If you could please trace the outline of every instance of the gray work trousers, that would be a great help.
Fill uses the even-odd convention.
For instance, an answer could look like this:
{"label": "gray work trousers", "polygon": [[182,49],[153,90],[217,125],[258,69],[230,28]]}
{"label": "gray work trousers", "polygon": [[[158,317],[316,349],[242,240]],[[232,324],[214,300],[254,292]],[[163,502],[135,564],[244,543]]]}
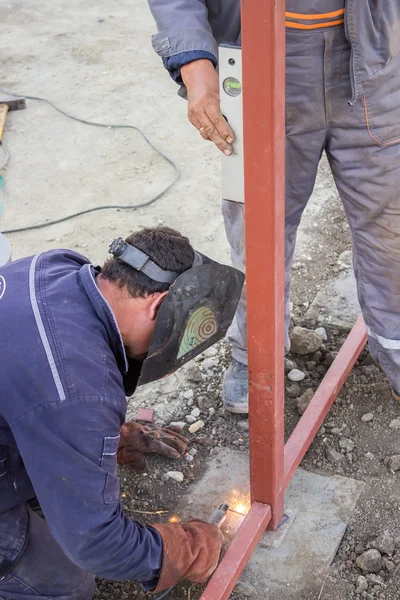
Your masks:
{"label": "gray work trousers", "polygon": [[[383,368],[395,390],[400,391],[400,56],[392,61],[378,78],[374,91],[351,105],[350,49],[345,37],[343,27],[305,31],[287,31],[286,46],[286,157],[285,286],[285,347],[289,349],[288,329],[290,321],[290,292],[291,270],[297,230],[304,209],[312,192],[321,155],[325,150],[349,223],[352,237],[354,269],[357,281],[359,299],[367,327],[370,350],[374,358]],[[245,271],[244,227],[244,205],[223,200],[223,213],[234,266]],[[246,296],[244,290],[235,319],[228,333],[235,359],[247,364]]]}
{"label": "gray work trousers", "polygon": [[[25,550],[20,559],[7,576],[0,580],[0,600],[70,600],[90,600],[94,594],[95,584],[93,574],[84,571],[69,560],[52,535],[44,519],[27,507],[29,514],[28,542]],[[15,534],[11,531],[10,536]]]}

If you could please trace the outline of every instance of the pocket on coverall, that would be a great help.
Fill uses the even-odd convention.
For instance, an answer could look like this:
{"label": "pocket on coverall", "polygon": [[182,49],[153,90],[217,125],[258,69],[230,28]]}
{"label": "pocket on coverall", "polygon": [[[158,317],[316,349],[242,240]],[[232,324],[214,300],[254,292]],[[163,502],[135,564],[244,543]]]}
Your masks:
{"label": "pocket on coverall", "polygon": [[[394,59],[381,71],[376,74],[377,84],[375,89],[363,97],[366,125],[370,136],[381,146],[386,146],[400,142],[400,55]],[[370,81],[371,86],[373,84],[374,76]]]}

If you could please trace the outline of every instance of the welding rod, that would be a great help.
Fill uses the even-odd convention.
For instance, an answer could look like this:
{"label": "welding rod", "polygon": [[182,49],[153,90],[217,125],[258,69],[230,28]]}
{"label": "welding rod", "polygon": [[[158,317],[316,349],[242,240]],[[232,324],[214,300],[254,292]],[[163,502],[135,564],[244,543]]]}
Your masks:
{"label": "welding rod", "polygon": [[[229,505],[227,502],[223,502],[214,511],[208,520],[209,523],[215,524],[220,528],[226,519],[227,513],[229,509]],[[162,592],[156,596],[155,600],[161,600],[167,596],[176,586],[172,586],[172,587]]]}

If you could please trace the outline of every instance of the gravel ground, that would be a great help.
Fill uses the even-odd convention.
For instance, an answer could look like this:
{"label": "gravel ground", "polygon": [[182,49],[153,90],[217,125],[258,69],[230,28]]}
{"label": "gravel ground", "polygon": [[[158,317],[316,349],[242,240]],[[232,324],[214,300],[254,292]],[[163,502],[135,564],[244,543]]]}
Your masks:
{"label": "gravel ground", "polygon": [[[319,600],[362,598],[393,600],[399,598],[400,582],[400,526],[398,517],[400,492],[396,468],[400,469],[400,459],[392,458],[400,452],[398,435],[400,408],[391,396],[389,385],[380,369],[374,365],[366,349],[362,354],[303,461],[302,466],[311,471],[326,475],[338,474],[365,481],[365,487],[334,561],[327,575]],[[191,421],[191,412],[197,407],[205,427],[190,437],[190,453],[175,464],[158,458],[149,458],[147,472],[137,476],[124,467],[120,470],[122,485],[122,501],[128,515],[143,522],[161,522],[172,515],[178,498],[189,484],[201,476],[208,459],[216,447],[229,447],[248,452],[248,421],[241,416],[231,415],[223,410],[220,393],[222,377],[230,357],[229,345],[223,342],[191,363],[185,374],[186,383],[176,392],[182,400],[174,412],[172,421]],[[286,378],[285,431],[287,437],[300,418],[299,414],[329,367],[344,338],[340,331],[328,330],[327,339],[315,353],[301,356],[293,353],[285,360]],[[145,598],[144,594],[136,583],[99,581],[96,599],[107,598],[111,600],[130,597]],[[194,600],[200,597],[202,587],[184,583],[170,595],[171,600],[176,600],[189,597]],[[184,481],[179,483],[168,478],[166,473],[173,469],[183,473]],[[292,382],[294,368],[306,375],[299,383]],[[246,597],[238,589],[230,596],[239,600]],[[363,553],[372,549],[376,559],[371,566],[370,554]],[[315,595],[301,595],[302,600],[314,599]],[[376,541],[383,533],[386,539]],[[150,514],[157,511],[167,511],[160,514]]]}
{"label": "gravel ground", "polygon": [[[137,124],[167,154],[178,162],[182,175],[178,184],[152,207],[135,211],[104,211],[41,230],[11,235],[14,259],[58,246],[76,249],[99,263],[105,257],[109,242],[115,235],[126,235],[134,228],[164,223],[183,230],[198,248],[219,260],[228,260],[229,253],[220,212],[220,165],[217,151],[203,140],[187,122],[185,102],[176,97],[176,90],[151,47],[150,38],[155,28],[145,0],[121,0],[115,5],[106,0],[89,3],[82,0],[58,0],[56,10],[50,0],[6,0],[0,4],[0,49],[4,58],[0,71],[1,85],[14,91],[47,97],[73,114],[96,121]],[[318,600],[346,600],[354,597],[398,599],[400,586],[398,509],[400,493],[394,455],[400,454],[397,429],[391,423],[400,417],[400,409],[391,397],[385,377],[364,352],[304,460],[303,467],[322,474],[341,473],[366,481],[364,490]],[[111,202],[128,203],[147,200],[171,179],[171,169],[147,148],[139,135],[81,126],[62,117],[43,104],[28,101],[26,110],[12,113],[7,120],[4,141],[12,156],[5,172],[3,230],[57,218],[81,209]],[[149,459],[147,474],[135,475],[121,468],[122,501],[129,516],[148,522],[167,519],[179,497],[192,480],[200,477],[215,446],[228,446],[247,452],[247,420],[223,413],[220,394],[222,375],[230,359],[227,343],[222,343],[176,375],[149,392],[146,402],[139,394],[129,402],[128,417],[133,419],[138,403],[156,408],[157,423],[183,420],[197,406],[205,427],[191,437],[192,461],[184,457],[177,465],[155,458]],[[340,257],[350,246],[348,228],[326,161],[323,157],[312,198],[304,214],[299,234],[294,266],[293,309],[294,325],[304,325],[304,314],[323,283],[335,277],[341,268]],[[298,398],[318,384],[342,341],[341,333],[330,329],[325,346],[310,356],[289,356],[306,375],[299,384],[286,380],[286,431],[287,435],[298,420]],[[383,572],[368,574],[358,583],[361,572],[355,558],[387,530],[397,546],[391,555],[383,555]],[[98,581],[97,599],[117,600],[145,596],[136,583]],[[169,599],[197,599],[201,593],[198,586],[181,585]],[[165,478],[165,474],[175,468],[185,475],[182,484]],[[244,595],[235,590],[233,597],[240,600]],[[166,510],[162,515],[144,513]],[[372,420],[361,419],[370,412]]]}

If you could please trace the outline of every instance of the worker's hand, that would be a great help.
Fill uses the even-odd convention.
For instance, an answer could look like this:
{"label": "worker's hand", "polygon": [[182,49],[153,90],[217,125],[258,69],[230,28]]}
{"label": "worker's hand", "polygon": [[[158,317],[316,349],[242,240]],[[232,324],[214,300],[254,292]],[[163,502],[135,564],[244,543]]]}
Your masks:
{"label": "worker's hand", "polygon": [[223,152],[228,156],[233,152],[232,144],[235,138],[234,134],[228,123],[221,113],[220,108],[219,80],[218,75],[211,61],[204,59],[200,59],[184,65],[181,69],[181,75],[187,89],[188,95],[188,114],[190,122],[194,125],[204,139],[210,140]]}
{"label": "worker's hand", "polygon": [[157,594],[174,586],[184,578],[194,583],[203,583],[207,581],[218,565],[224,539],[222,533],[217,525],[198,520],[194,520],[182,524],[178,523],[152,526],[161,534],[163,545],[163,558],[161,571],[157,588],[153,593]]}
{"label": "worker's hand", "polygon": [[187,449],[188,439],[182,435],[182,429],[178,427],[158,427],[154,425],[144,425],[134,422],[127,422],[121,428],[121,435],[117,455],[117,460],[119,464],[125,464],[137,471],[143,471],[145,467],[145,454],[156,454],[173,459],[179,459]]}

